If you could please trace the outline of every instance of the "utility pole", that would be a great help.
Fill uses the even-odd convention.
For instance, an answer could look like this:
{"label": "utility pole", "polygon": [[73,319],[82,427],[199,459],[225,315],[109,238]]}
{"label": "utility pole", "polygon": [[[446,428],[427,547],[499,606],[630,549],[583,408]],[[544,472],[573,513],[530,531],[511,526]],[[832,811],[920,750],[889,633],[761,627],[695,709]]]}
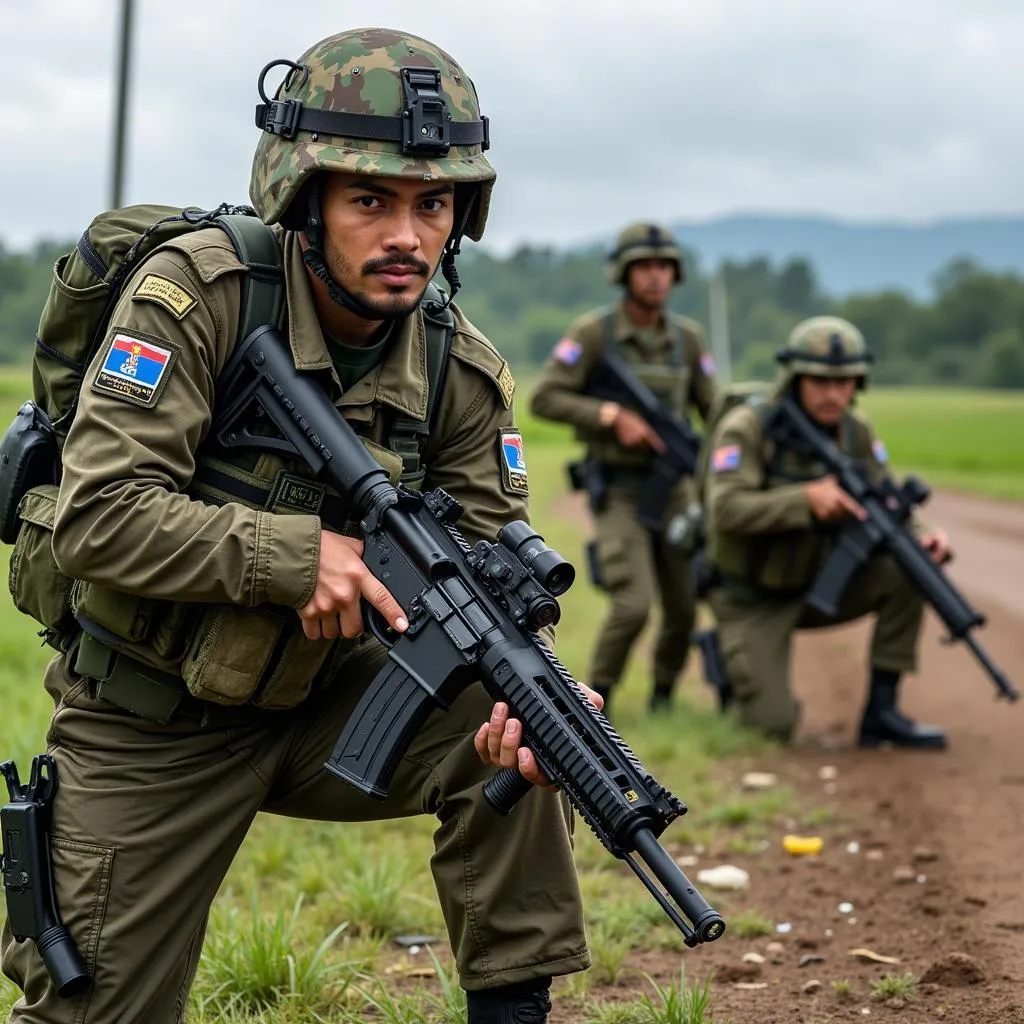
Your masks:
{"label": "utility pole", "polygon": [[723,266],[720,265],[709,279],[709,310],[711,351],[716,365],[716,378],[723,384],[731,383],[731,352],[728,319],[727,298]]}
{"label": "utility pole", "polygon": [[126,123],[128,106],[128,92],[130,73],[131,35],[133,0],[121,0],[120,41],[115,99],[115,129],[110,204],[110,209],[121,208],[123,191]]}

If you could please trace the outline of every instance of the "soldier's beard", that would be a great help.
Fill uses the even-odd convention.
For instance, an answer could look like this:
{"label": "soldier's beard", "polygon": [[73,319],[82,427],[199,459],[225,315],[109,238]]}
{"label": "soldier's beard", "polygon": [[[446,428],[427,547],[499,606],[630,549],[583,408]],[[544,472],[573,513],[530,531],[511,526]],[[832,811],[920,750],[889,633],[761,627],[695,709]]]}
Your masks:
{"label": "soldier's beard", "polygon": [[[427,263],[410,254],[380,257],[366,261],[358,274],[351,262],[329,242],[325,240],[325,261],[332,277],[372,314],[379,316],[382,320],[403,318],[410,315],[417,309],[431,276],[431,268]],[[419,275],[423,285],[417,288],[418,282],[395,288],[387,287],[389,292],[386,296],[372,295],[360,288],[351,286],[349,282],[361,280],[389,267],[405,267]]]}
{"label": "soldier's beard", "polygon": [[665,308],[668,296],[656,298],[646,296],[633,289],[628,289],[627,294],[628,298],[637,306],[648,311],[659,311]]}

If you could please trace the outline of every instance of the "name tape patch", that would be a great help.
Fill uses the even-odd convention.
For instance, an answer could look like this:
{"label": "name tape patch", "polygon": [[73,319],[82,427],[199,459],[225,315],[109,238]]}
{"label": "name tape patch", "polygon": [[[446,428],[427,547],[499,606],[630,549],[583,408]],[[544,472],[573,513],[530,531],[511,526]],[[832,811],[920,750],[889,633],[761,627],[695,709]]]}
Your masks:
{"label": "name tape patch", "polygon": [[525,496],[529,494],[524,446],[520,431],[516,429],[501,428],[499,432],[499,442],[501,453],[502,483],[508,493]]}
{"label": "name tape patch", "polygon": [[712,454],[711,463],[713,472],[722,472],[736,469],[740,463],[740,449],[739,445],[727,445],[716,448]]}
{"label": "name tape patch", "polygon": [[155,302],[167,309],[180,321],[196,303],[196,298],[184,288],[172,281],[162,276],[150,273],[146,275],[133,294],[132,299],[147,299]]}
{"label": "name tape patch", "polygon": [[93,385],[94,389],[146,406],[154,405],[171,368],[176,352],[172,349],[158,345],[146,339],[121,332],[115,332],[111,339]]}

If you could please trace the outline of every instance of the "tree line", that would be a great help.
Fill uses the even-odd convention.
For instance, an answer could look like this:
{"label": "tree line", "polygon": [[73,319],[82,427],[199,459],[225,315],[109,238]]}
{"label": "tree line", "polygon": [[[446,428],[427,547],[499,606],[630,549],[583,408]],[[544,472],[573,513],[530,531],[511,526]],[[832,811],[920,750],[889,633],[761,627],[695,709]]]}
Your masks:
{"label": "tree line", "polygon": [[[924,302],[896,289],[836,298],[823,292],[811,263],[799,258],[776,264],[764,257],[743,261],[726,261],[720,269],[726,292],[734,380],[772,377],[775,369],[774,354],[796,322],[808,316],[829,313],[847,318],[862,330],[876,356],[874,380],[886,385],[931,385],[1024,388],[1024,279],[1012,273],[995,273],[963,258],[950,263],[935,276],[933,298]],[[574,317],[598,305],[614,302],[620,293],[606,283],[604,254],[601,250],[561,251],[546,247],[522,246],[505,257],[477,248],[464,254],[459,264],[463,287],[457,300],[469,318],[499,347],[516,369],[528,369],[541,363]],[[72,245],[46,242],[27,252],[11,252],[0,245],[0,363],[17,364],[29,360],[40,310],[48,292],[54,261]],[[709,331],[709,280],[694,253],[686,254],[687,280],[673,293],[672,308],[697,320]]]}

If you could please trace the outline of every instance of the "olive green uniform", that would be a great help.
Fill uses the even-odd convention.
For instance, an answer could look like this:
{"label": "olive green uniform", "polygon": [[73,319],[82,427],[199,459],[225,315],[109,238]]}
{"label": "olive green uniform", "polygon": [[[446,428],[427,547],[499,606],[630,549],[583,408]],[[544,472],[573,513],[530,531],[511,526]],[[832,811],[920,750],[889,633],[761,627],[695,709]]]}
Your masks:
{"label": "olive green uniform", "polygon": [[611,597],[611,610],[598,632],[588,674],[589,683],[606,693],[619,681],[632,646],[645,625],[653,602],[660,596],[662,617],[654,658],[654,690],[668,693],[686,663],[695,615],[689,556],[666,541],[666,525],[685,509],[690,491],[686,480],[680,482],[668,504],[660,531],[650,531],[638,522],[638,492],[654,457],[651,451],[628,450],[620,444],[612,428],[599,426],[600,399],[584,394],[590,372],[601,357],[606,344],[613,344],[635,373],[673,413],[684,418],[693,406],[705,417],[715,396],[711,361],[705,353],[698,324],[667,311],[659,325],[651,330],[636,327],[620,302],[610,316],[602,309],[578,318],[547,361],[531,395],[531,409],[537,416],[571,424],[591,457],[604,465],[609,485],[606,507],[593,511],[602,584]]}
{"label": "olive green uniform", "polygon": [[[148,259],[125,289],[97,359],[87,372],[80,407],[66,445],[52,549],[65,573],[90,582],[76,593],[86,617],[124,635],[137,662],[118,657],[109,686],[59,654],[47,669],[46,685],[56,704],[47,744],[60,766],[61,784],[54,811],[54,869],[62,915],[96,982],[90,991],[69,1001],[56,998],[32,942],[16,943],[5,926],[2,967],[24,990],[12,1020],[117,1024],[179,1022],[199,955],[210,903],[257,811],[338,822],[431,813],[438,817],[432,871],[464,988],[477,990],[589,966],[570,840],[570,814],[564,798],[536,788],[509,818],[495,815],[482,799],[480,783],[494,772],[475,755],[472,735],[492,709],[481,685],[470,687],[449,712],[432,715],[399,765],[386,802],[371,801],[322,769],[344,724],[386,655],[377,640],[306,641],[296,613],[314,592],[322,519],[306,510],[310,496],[273,455],[239,456],[235,466],[203,455],[214,406],[216,381],[234,347],[244,270],[223,234],[211,228],[171,243]],[[500,441],[513,426],[511,377],[502,358],[456,310],[456,329],[432,433],[423,450],[424,488],[444,487],[466,507],[461,526],[469,539],[493,538],[502,524],[529,514],[521,483],[501,471]],[[314,307],[296,236],[284,232],[288,338],[297,368],[322,371],[336,405],[396,478],[403,460],[386,449],[393,416],[424,417],[427,401],[426,345],[419,313],[400,323],[382,364],[341,394]],[[118,333],[172,353],[154,393],[133,401],[114,394],[102,370]],[[211,467],[258,488],[286,479],[261,509],[219,495]],[[151,665],[162,687],[154,690],[141,662]],[[146,274],[164,284],[145,287]]]}
{"label": "olive green uniform", "polygon": [[[827,627],[877,612],[870,653],[871,667],[900,673],[916,667],[916,646],[923,613],[923,600],[889,556],[873,556],[849,584],[835,618],[828,618],[804,605],[803,597],[833,548],[837,527],[814,520],[804,489],[805,483],[826,476],[825,467],[810,457],[779,448],[764,436],[764,421],[770,406],[759,409],[745,403],[724,414],[710,441],[711,458],[706,487],[708,556],[723,579],[708,595],[717,622],[722,650],[742,721],[786,740],[798,725],[800,709],[789,687],[790,640],[794,629]],[[843,420],[835,440],[843,452],[861,460],[876,479],[884,474],[884,453],[867,421],[851,411]]]}

